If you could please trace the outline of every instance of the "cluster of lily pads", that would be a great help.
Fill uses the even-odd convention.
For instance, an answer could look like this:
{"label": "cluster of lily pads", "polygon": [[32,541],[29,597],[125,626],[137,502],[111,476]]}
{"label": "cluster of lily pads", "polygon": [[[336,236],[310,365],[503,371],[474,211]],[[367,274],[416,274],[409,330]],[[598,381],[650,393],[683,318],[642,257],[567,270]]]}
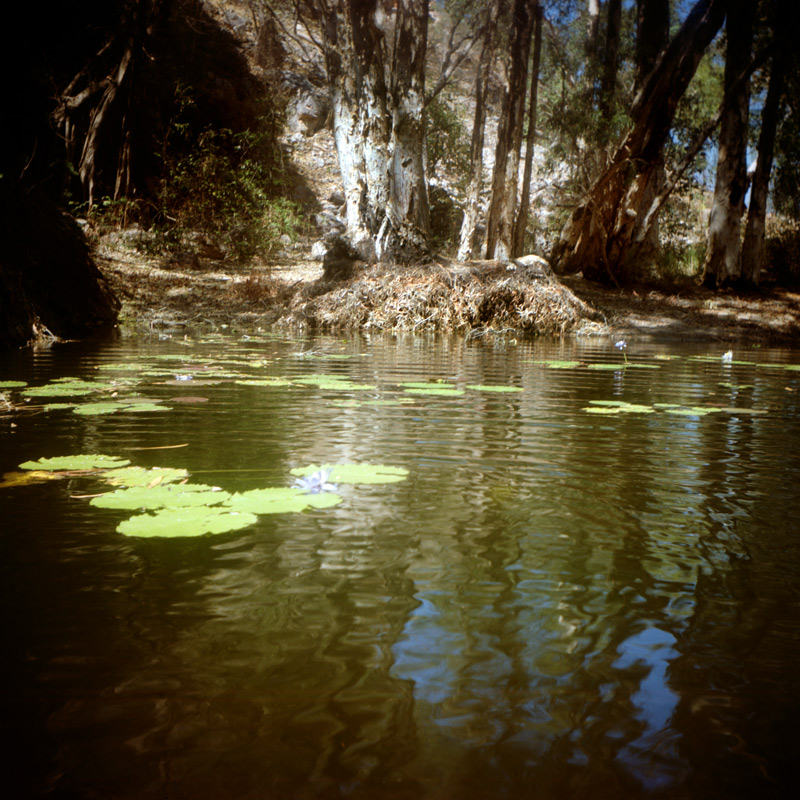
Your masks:
{"label": "cluster of lily pads", "polygon": [[[34,409],[49,412],[68,410],[80,415],[102,415],[119,413],[160,412],[172,410],[169,402],[205,401],[204,397],[187,397],[184,392],[167,400],[140,394],[141,386],[149,381],[150,386],[179,386],[184,389],[220,383],[226,381],[245,386],[268,388],[295,387],[314,387],[327,392],[359,393],[378,392],[380,388],[373,384],[358,382],[337,374],[319,373],[290,376],[263,376],[262,368],[270,363],[262,358],[237,358],[229,356],[208,359],[184,354],[162,354],[154,356],[149,365],[114,363],[100,365],[99,370],[127,373],[110,379],[99,378],[90,380],[68,377],[57,378],[41,386],[28,386],[25,381],[8,380],[0,382],[0,390],[9,390],[9,396],[1,395],[9,409],[20,410]],[[463,386],[451,381],[434,380],[421,382],[404,382],[396,385],[401,395],[356,401],[352,396],[343,404],[352,405],[394,405],[413,402],[413,395],[427,395],[443,397],[463,395],[467,391],[503,393],[522,392],[518,386],[474,384]],[[346,358],[345,354],[297,354],[303,358]],[[15,395],[22,399],[12,403]]]}
{"label": "cluster of lily pads", "polygon": [[583,408],[584,411],[595,414],[613,415],[629,413],[650,414],[659,411],[668,414],[680,416],[700,417],[715,413],[744,414],[755,415],[767,413],[762,410],[737,407],[683,405],[664,402],[648,405],[616,400],[591,400],[589,406]]}
{"label": "cluster of lily pads", "polygon": [[190,537],[234,531],[253,525],[261,515],[300,512],[309,509],[323,509],[338,505],[343,499],[336,491],[339,484],[382,484],[403,481],[409,473],[402,467],[368,464],[333,464],[292,469],[291,474],[296,478],[294,486],[265,488],[239,492],[228,492],[219,487],[190,482],[186,469],[132,466],[127,459],[103,455],[80,455],[65,457],[42,458],[20,464],[21,469],[37,473],[96,476],[117,488],[91,497],[90,504],[95,507],[140,512],[119,523],[117,531],[123,535],[137,537]]}

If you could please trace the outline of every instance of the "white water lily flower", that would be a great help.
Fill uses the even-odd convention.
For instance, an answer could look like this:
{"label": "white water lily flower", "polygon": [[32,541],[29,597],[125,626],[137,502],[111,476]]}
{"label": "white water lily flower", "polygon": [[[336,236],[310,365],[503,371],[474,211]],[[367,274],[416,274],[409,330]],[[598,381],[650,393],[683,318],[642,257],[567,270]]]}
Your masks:
{"label": "white water lily flower", "polygon": [[305,478],[295,478],[295,487],[302,489],[307,493],[315,494],[326,491],[337,491],[337,486],[327,482],[332,470],[323,468]]}
{"label": "white water lily flower", "polygon": [[733,351],[729,350],[722,355],[721,360],[724,363],[732,363],[733,359]]}
{"label": "white water lily flower", "polygon": [[624,349],[628,346],[625,340],[620,340],[616,342],[614,346],[619,349]]}

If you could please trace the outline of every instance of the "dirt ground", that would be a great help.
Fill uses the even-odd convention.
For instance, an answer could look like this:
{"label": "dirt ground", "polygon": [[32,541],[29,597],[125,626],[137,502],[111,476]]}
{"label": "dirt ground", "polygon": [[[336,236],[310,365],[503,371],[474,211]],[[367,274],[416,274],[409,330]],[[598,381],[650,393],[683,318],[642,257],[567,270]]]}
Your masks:
{"label": "dirt ground", "polygon": [[[298,308],[298,301],[322,275],[322,264],[302,252],[282,263],[247,268],[235,267],[194,257],[183,261],[146,258],[133,249],[97,247],[96,260],[123,304],[121,322],[139,329],[159,329],[201,325],[264,328],[287,319],[289,307]],[[757,293],[713,292],[696,286],[674,294],[656,290],[622,290],[605,288],[584,280],[580,275],[562,279],[568,289],[598,313],[588,316],[572,329],[571,333],[639,338],[734,341],[744,339],[781,342],[800,341],[800,291],[768,287]],[[347,283],[336,285],[339,292],[348,288]],[[426,330],[426,325],[414,326],[414,330]]]}

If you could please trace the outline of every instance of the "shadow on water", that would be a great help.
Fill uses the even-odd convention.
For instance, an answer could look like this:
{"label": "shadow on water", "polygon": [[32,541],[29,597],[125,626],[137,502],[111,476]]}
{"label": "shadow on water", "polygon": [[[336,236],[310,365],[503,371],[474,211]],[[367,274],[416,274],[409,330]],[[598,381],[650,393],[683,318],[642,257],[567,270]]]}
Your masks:
{"label": "shadow on water", "polygon": [[[800,602],[798,373],[778,366],[800,362],[796,351],[759,351],[758,364],[722,365],[713,350],[645,345],[627,356],[654,369],[590,369],[620,359],[609,342],[467,343],[459,339],[404,338],[235,341],[232,337],[188,342],[135,340],[13,358],[0,375],[38,386],[56,378],[136,375],[136,392],[161,402],[170,412],[83,416],[68,409],[34,413],[29,406],[0,420],[0,468],[8,472],[27,459],[87,452],[124,456],[140,466],[187,467],[194,479],[233,491],[291,484],[290,469],[313,463],[373,462],[406,467],[409,479],[395,484],[338,487],[344,502],[332,508],[266,516],[239,532],[195,538],[138,540],[115,532],[128,513],[91,507],[84,496],[108,490],[98,478],[79,477],[0,489],[2,583],[6,592],[4,718],[13,738],[10,780],[15,796],[134,798],[737,798],[794,796],[800,703]],[[441,381],[464,394],[407,394],[403,382]],[[648,406],[648,413],[591,413],[597,400]],[[320,374],[351,380],[351,387],[296,381]],[[509,385],[523,391],[503,394],[468,387]],[[237,382],[270,377],[287,381],[267,386]],[[580,365],[559,370],[548,363],[575,360]],[[23,395],[1,390],[22,407]]]}

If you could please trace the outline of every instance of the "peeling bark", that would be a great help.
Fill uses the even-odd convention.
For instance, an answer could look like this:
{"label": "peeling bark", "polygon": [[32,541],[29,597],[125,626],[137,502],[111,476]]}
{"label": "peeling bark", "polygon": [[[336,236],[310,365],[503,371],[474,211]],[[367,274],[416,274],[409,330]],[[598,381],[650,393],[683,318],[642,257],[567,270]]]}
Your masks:
{"label": "peeling bark", "polygon": [[730,89],[750,62],[753,36],[753,23],[757,0],[731,0],[726,23],[728,38],[725,71],[726,98],[721,121],[715,189],[709,221],[707,248],[704,266],[704,283],[713,287],[729,284],[738,280],[741,274],[741,224],[745,209],[745,196],[747,189],[747,149],[750,85],[749,80],[741,81],[736,91]]}
{"label": "peeling bark", "polygon": [[427,1],[399,0],[394,18],[386,18],[379,0],[339,0],[331,5],[318,5],[323,22],[325,56],[333,108],[333,127],[346,201],[346,221],[348,236],[364,257],[382,260],[414,258],[426,252],[429,227],[428,203],[424,167],[424,68],[427,40]]}
{"label": "peeling bark", "polygon": [[510,66],[502,103],[501,116],[498,129],[491,197],[488,214],[486,254],[487,258],[509,259],[513,248],[512,238],[517,199],[519,162],[522,139],[528,66],[533,27],[535,0],[515,0],[513,9],[512,34],[510,49]]}
{"label": "peeling bark", "polygon": [[459,261],[466,261],[472,258],[474,253],[474,240],[479,211],[479,202],[483,179],[483,152],[485,132],[486,104],[486,95],[495,50],[497,23],[499,12],[499,0],[493,0],[488,8],[483,31],[483,40],[475,82],[475,109],[470,149],[470,178],[462,223],[457,257]]}
{"label": "peeling bark", "polygon": [[662,54],[637,95],[631,109],[633,126],[612,159],[609,166],[596,182],[583,203],[573,212],[551,254],[551,263],[557,272],[569,274],[581,271],[588,279],[614,283],[630,280],[635,274],[635,267],[626,260],[648,193],[648,187],[656,172],[678,103],[689,83],[706,48],[721,27],[726,12],[727,0],[697,0],[679,31]]}
{"label": "peeling bark", "polygon": [[758,144],[757,163],[751,189],[751,195],[741,256],[741,278],[747,284],[758,285],[764,265],[766,209],[773,161],[775,141],[785,81],[785,63],[789,31],[793,30],[789,16],[789,0],[777,0],[773,25],[777,47],[773,56],[766,99],[762,110],[761,127]]}
{"label": "peeling bark", "polygon": [[543,11],[542,7],[537,3],[535,11],[530,95],[528,111],[528,127],[526,141],[525,161],[520,196],[520,205],[514,225],[512,255],[515,257],[523,255],[525,235],[528,221],[530,202],[530,190],[536,133],[539,73],[541,53],[541,46]]}

